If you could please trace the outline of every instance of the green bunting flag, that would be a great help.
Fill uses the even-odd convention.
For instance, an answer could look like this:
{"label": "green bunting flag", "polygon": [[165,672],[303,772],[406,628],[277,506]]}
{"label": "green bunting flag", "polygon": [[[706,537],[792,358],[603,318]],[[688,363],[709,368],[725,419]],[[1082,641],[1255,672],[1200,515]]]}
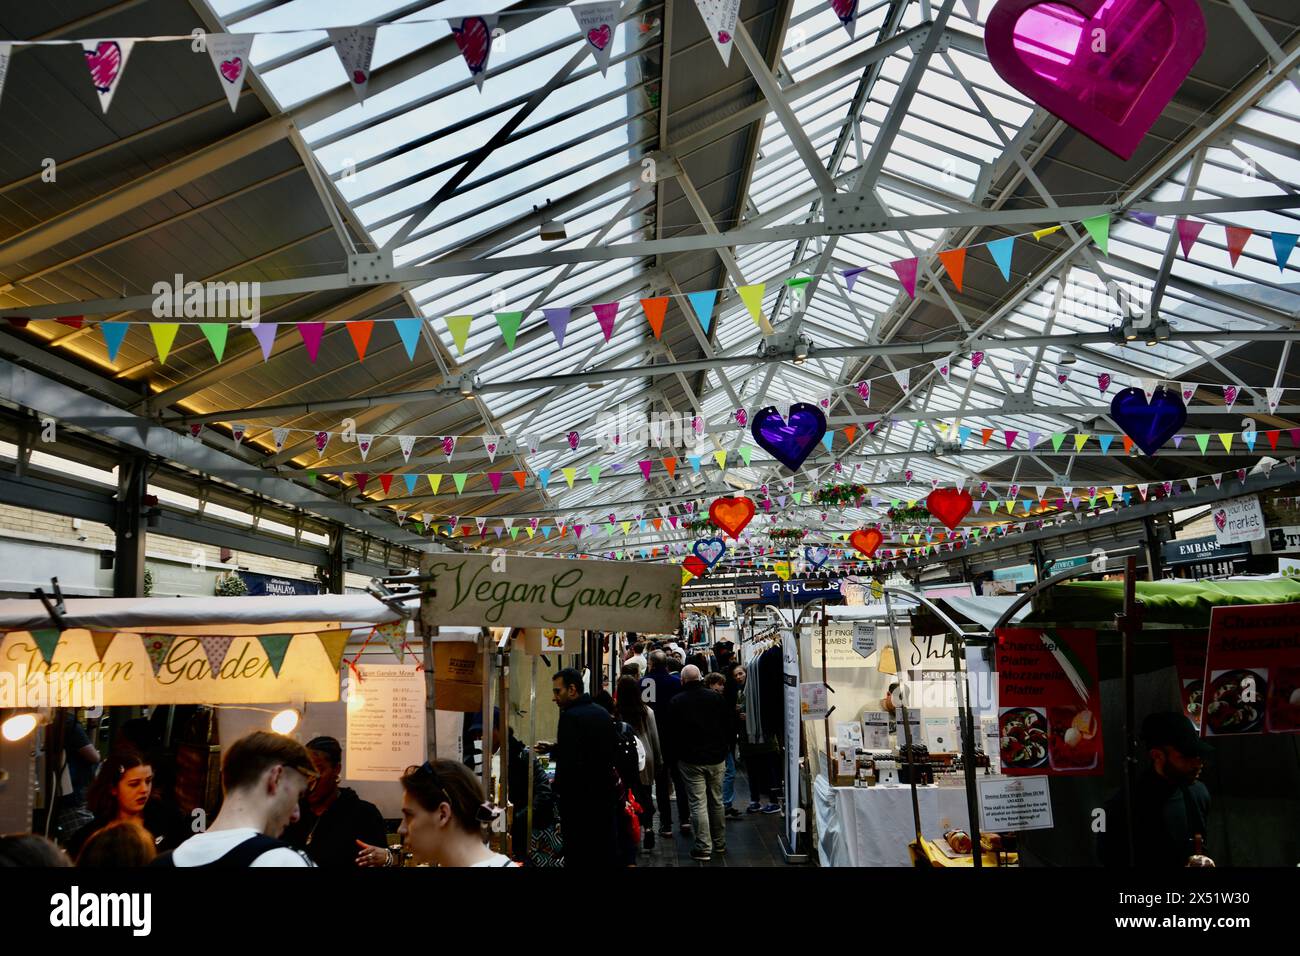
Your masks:
{"label": "green bunting flag", "polygon": [[1202,434],[1195,434],[1194,437],[1203,455],[1207,453],[1208,442],[1210,437],[1208,433]]}
{"label": "green bunting flag", "polygon": [[40,630],[33,630],[29,632],[35,641],[43,659],[48,666],[51,662],[62,632],[57,629],[42,629]]}
{"label": "green bunting flag", "polygon": [[155,677],[159,675],[160,667],[167,658],[173,644],[176,639],[176,635],[151,634],[142,634],[141,638]]}
{"label": "green bunting flag", "polygon": [[230,326],[225,323],[200,323],[199,327],[207,339],[218,363],[222,362]]}
{"label": "green bunting flag", "polygon": [[520,311],[496,313],[495,317],[508,349],[512,351],[515,346],[516,335],[524,316],[524,312]]}
{"label": "green bunting flag", "polygon": [[458,494],[462,494],[464,489],[467,477],[468,477],[466,473],[453,473],[453,478]]}
{"label": "green bunting flag", "polygon": [[749,466],[753,449],[753,446],[745,445],[740,447],[739,452],[746,466]]}
{"label": "green bunting flag", "polygon": [[1093,239],[1104,255],[1108,255],[1108,241],[1110,222],[1110,214],[1104,214],[1082,220],[1082,224]]}
{"label": "green bunting flag", "polygon": [[278,635],[258,635],[259,640],[276,677],[278,677],[292,636],[287,634]]}
{"label": "green bunting flag", "polygon": [[1054,451],[1059,451],[1065,439],[1065,434],[1060,432],[1051,434],[1051,440]]}

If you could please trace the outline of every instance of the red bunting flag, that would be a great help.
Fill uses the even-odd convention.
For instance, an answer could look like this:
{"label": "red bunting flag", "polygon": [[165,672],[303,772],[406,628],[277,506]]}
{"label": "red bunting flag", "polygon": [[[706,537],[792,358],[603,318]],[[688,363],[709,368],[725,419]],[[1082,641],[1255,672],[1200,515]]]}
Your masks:
{"label": "red bunting flag", "polygon": [[938,256],[958,292],[962,291],[965,258],[967,250],[964,246],[956,249],[939,252]]}
{"label": "red bunting flag", "polygon": [[654,298],[644,298],[640,300],[644,313],[656,339],[660,339],[665,319],[666,309],[669,301],[668,297],[658,297]]}
{"label": "red bunting flag", "polygon": [[388,494],[390,490],[393,479],[393,475],[390,473],[379,475],[379,480],[384,493]]}
{"label": "red bunting flag", "polygon": [[369,475],[365,473],[356,473],[354,476],[358,492],[364,494],[367,483],[369,479]]}
{"label": "red bunting flag", "polygon": [[346,323],[346,327],[354,345],[359,360],[363,361],[375,323],[369,320],[363,321],[351,321]]}
{"label": "red bunting flag", "polygon": [[1253,230],[1245,227],[1225,226],[1227,245],[1230,257],[1231,265],[1235,267],[1246,243],[1253,234]]}

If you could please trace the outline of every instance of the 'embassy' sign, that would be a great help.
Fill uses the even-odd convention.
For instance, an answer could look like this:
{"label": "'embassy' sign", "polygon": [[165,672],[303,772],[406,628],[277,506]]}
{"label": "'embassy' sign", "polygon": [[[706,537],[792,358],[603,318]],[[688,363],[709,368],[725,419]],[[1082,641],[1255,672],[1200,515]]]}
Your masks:
{"label": "'embassy' sign", "polygon": [[422,573],[434,575],[433,596],[426,596],[422,608],[423,619],[431,626],[448,625],[580,628],[669,634],[677,630],[681,597],[680,571],[677,567],[638,563],[509,557],[498,555],[428,555],[422,561]]}

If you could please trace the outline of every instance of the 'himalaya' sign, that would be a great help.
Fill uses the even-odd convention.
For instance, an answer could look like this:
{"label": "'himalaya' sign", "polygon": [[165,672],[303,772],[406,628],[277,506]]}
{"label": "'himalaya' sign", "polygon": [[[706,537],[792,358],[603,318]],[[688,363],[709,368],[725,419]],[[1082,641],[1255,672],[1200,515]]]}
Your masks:
{"label": "'himalaya' sign", "polygon": [[637,563],[476,555],[425,555],[421,573],[435,575],[431,595],[426,595],[421,609],[425,622],[431,626],[450,625],[578,628],[672,634],[678,628],[681,599],[681,573],[679,567]]}

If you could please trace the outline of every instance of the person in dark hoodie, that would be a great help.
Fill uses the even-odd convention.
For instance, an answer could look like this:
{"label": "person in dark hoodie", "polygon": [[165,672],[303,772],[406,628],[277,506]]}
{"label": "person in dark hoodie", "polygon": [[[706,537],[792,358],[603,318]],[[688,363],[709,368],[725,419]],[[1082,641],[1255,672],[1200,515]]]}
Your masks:
{"label": "person in dark hoodie", "polygon": [[349,868],[357,865],[358,842],[381,849],[387,845],[387,830],[381,813],[375,805],[361,799],[354,790],[340,786],[342,747],[336,738],[321,736],[308,741],[306,748],[317,774],[305,792],[300,805],[300,818],[285,830],[281,840],[305,852],[319,866],[325,868]]}
{"label": "person in dark hoodie", "polygon": [[[729,711],[722,693],[708,689],[696,665],[687,665],[682,672],[682,692],[673,699],[668,711],[668,738],[671,742],[671,751],[679,762],[688,790],[694,837],[691,859],[707,862],[714,855],[723,855],[727,851],[722,788],[726,755],[735,735],[735,714]],[[718,685],[725,686],[725,680],[719,674]]]}

